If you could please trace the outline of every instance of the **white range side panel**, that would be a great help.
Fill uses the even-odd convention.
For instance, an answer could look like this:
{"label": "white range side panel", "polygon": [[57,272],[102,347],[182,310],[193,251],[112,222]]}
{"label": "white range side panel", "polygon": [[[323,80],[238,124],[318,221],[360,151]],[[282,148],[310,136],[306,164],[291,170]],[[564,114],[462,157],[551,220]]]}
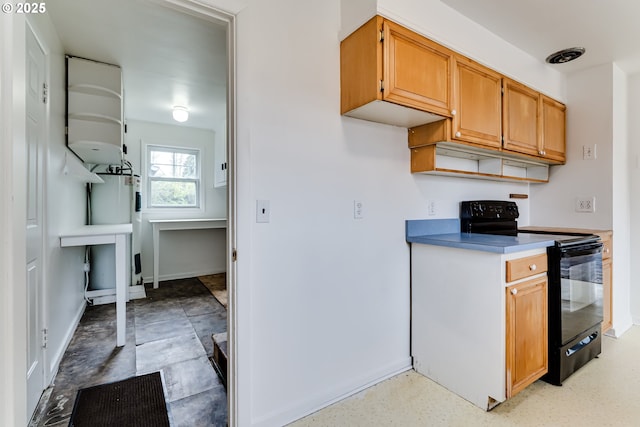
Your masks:
{"label": "white range side panel", "polygon": [[411,244],[412,270],[412,325],[411,338],[414,369],[481,408],[487,410],[491,398],[499,402],[506,400],[505,351],[505,320],[504,257],[495,253],[418,244]]}

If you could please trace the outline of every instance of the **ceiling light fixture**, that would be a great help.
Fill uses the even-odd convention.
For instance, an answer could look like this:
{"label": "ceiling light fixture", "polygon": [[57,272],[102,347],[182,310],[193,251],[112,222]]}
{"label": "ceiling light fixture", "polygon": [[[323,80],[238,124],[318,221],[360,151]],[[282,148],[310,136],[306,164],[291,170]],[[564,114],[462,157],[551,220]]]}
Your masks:
{"label": "ceiling light fixture", "polygon": [[585,53],[585,49],[581,47],[574,47],[562,50],[561,50],[550,55],[546,58],[546,62],[552,64],[560,64],[568,62],[576,59],[581,56]]}
{"label": "ceiling light fixture", "polygon": [[183,106],[174,106],[173,109],[173,119],[177,121],[178,122],[183,122],[187,121],[189,116],[189,112],[187,108]]}

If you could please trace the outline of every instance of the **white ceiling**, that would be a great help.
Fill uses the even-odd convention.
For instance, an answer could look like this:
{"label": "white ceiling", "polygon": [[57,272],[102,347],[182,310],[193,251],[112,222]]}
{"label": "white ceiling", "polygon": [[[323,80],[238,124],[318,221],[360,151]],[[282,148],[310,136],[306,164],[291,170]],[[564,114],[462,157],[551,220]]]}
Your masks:
{"label": "white ceiling", "polygon": [[640,71],[640,1],[633,0],[441,0],[443,2],[515,46],[544,61],[547,56],[564,48],[577,47],[585,47],[586,54],[572,62],[552,66],[564,73],[570,73],[597,65],[614,62],[624,71],[629,74]]}
{"label": "white ceiling", "polygon": [[179,124],[171,119],[172,105],[183,105],[189,108],[190,118],[182,125],[208,129],[219,126],[226,116],[227,60],[226,51],[226,26],[220,23],[189,15],[143,0],[57,0],[47,3],[47,10],[67,54],[119,65],[123,69],[125,118],[162,123]]}

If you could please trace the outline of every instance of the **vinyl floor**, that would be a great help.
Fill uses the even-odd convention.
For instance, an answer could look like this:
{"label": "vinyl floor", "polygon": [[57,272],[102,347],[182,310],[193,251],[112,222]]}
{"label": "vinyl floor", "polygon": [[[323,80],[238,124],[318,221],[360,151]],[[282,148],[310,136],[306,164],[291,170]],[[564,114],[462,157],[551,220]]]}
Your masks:
{"label": "vinyl floor", "polygon": [[64,355],[52,386],[46,389],[29,427],[67,426],[78,389],[119,380],[156,371],[163,371],[169,412],[173,426],[227,426],[226,392],[209,359],[213,352],[212,334],[227,331],[227,311],[196,278],[160,282],[159,289],[146,288],[147,298],[132,300],[127,305],[126,345],[119,348],[115,346],[115,304],[88,306]]}

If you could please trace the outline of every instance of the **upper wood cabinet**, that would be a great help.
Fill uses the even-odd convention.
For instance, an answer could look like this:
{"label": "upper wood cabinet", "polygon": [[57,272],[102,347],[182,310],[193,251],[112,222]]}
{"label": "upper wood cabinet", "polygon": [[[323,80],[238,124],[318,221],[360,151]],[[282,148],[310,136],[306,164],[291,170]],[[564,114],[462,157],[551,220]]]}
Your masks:
{"label": "upper wood cabinet", "polygon": [[[409,128],[409,146],[414,154],[421,150],[430,157],[447,155],[441,149],[439,154],[432,149],[418,149],[427,145],[443,143],[454,144],[460,149],[452,157],[478,161],[478,168],[464,168],[465,176],[506,179],[523,179],[535,182],[547,182],[548,174],[540,174],[541,167],[527,163],[560,164],[565,162],[565,106],[534,90],[391,21],[376,15],[341,42],[341,114],[357,118]],[[432,166],[439,162],[431,161],[429,166],[413,164],[413,171],[427,172],[435,170],[454,174],[461,170],[455,165]],[[488,155],[489,159],[477,156],[477,149]],[[513,160],[525,162],[524,166],[514,164]]]}
{"label": "upper wood cabinet", "polygon": [[392,22],[384,20],[382,25],[383,31],[383,99],[403,105],[410,106],[444,116],[449,116],[451,112],[451,75],[453,52],[431,41]]}
{"label": "upper wood cabinet", "polygon": [[454,65],[453,91],[454,107],[452,114],[452,139],[499,149],[503,145],[501,140],[502,134],[501,120],[502,102],[502,75],[492,70],[466,58],[456,55]]}
{"label": "upper wood cabinet", "polygon": [[453,52],[409,30],[377,15],[341,42],[341,113],[349,116],[409,127],[434,121],[451,115],[451,77]]}
{"label": "upper wood cabinet", "polygon": [[521,153],[541,158],[551,163],[565,163],[565,116],[566,108],[563,104],[536,91],[512,80],[503,78],[503,149],[511,151]]}
{"label": "upper wood cabinet", "polygon": [[535,156],[541,155],[538,149],[538,103],[539,93],[521,84],[509,79],[505,78],[503,85],[504,89],[502,115],[503,113],[503,134],[504,138],[503,147],[505,149]]}
{"label": "upper wood cabinet", "polygon": [[542,157],[564,163],[566,158],[565,156],[566,148],[566,109],[565,105],[546,96],[541,94],[540,97],[540,130],[539,134],[540,138],[539,144],[539,148],[542,152]]}

